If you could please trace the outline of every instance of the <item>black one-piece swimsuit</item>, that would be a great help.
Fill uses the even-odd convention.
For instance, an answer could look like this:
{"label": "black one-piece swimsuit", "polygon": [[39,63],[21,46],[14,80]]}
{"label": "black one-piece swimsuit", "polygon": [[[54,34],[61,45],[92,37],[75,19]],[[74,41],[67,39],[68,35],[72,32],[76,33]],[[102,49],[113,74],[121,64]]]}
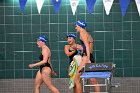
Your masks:
{"label": "black one-piece swimsuit", "polygon": [[[83,50],[82,56],[84,55],[88,55],[86,53],[86,47],[83,41],[81,40],[80,40]],[[92,53],[90,53],[90,59],[91,63],[95,63],[95,60]]]}
{"label": "black one-piece swimsuit", "polygon": [[[43,67],[50,67],[51,69],[50,63],[49,65],[48,60],[46,63],[40,66],[40,70],[41,74],[42,72]],[[43,56],[42,53],[39,57],[40,61],[43,60]]]}

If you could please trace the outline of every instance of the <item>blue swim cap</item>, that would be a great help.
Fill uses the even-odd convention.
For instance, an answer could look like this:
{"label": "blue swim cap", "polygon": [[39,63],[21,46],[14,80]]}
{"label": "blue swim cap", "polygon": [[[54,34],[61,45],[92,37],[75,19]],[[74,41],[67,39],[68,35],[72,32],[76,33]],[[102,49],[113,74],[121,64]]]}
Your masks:
{"label": "blue swim cap", "polygon": [[85,28],[87,25],[85,21],[81,20],[80,20],[76,22],[76,25],[80,26],[81,28]]}
{"label": "blue swim cap", "polygon": [[68,34],[67,37],[73,37],[75,40],[76,36],[75,34],[74,34]]}
{"label": "blue swim cap", "polygon": [[38,40],[43,42],[47,42],[47,40],[45,36],[43,35],[42,35],[38,37]]}

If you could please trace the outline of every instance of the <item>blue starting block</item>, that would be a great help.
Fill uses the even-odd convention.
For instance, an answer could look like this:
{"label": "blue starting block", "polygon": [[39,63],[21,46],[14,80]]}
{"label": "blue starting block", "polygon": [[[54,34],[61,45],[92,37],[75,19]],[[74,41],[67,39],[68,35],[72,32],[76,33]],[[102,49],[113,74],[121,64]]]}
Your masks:
{"label": "blue starting block", "polygon": [[84,73],[79,77],[84,78],[110,78],[112,73],[110,72],[86,72]]}
{"label": "blue starting block", "polygon": [[[85,66],[81,76],[80,77],[82,80],[83,88],[83,92],[85,92],[85,87],[98,86],[106,87],[105,88],[105,92],[100,92],[103,93],[109,93],[111,85],[111,79],[113,76],[113,71],[115,67],[115,64],[111,63],[87,63],[89,64],[85,64],[87,65]],[[98,84],[97,84],[91,85],[93,84],[88,84],[85,82],[89,79],[92,79],[90,78],[104,79],[104,83],[100,84],[102,83]]]}

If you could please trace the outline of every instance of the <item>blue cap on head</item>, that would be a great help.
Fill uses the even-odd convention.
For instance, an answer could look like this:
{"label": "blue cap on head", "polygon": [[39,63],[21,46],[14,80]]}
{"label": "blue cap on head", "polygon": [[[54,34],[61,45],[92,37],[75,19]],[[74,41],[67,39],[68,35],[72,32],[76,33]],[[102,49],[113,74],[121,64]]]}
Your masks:
{"label": "blue cap on head", "polygon": [[87,25],[85,21],[81,20],[80,20],[76,22],[76,25],[80,26],[81,28],[85,28]]}
{"label": "blue cap on head", "polygon": [[43,42],[47,42],[47,40],[45,36],[43,35],[42,35],[38,37],[38,40]]}
{"label": "blue cap on head", "polygon": [[67,37],[73,37],[75,40],[76,36],[75,34],[74,34],[68,34]]}

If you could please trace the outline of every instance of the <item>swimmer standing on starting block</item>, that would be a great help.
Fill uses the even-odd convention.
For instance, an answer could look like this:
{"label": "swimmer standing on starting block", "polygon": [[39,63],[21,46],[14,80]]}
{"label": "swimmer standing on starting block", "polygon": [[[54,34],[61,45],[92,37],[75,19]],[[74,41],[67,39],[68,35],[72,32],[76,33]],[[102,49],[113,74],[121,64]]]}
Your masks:
{"label": "swimmer standing on starting block", "polygon": [[[80,20],[76,22],[76,26],[75,29],[78,30],[76,31],[80,33],[80,39],[83,50],[82,57],[82,61],[79,67],[78,68],[77,74],[76,74],[75,78],[75,82],[77,90],[78,90],[77,93],[82,93],[82,86],[80,82],[80,77],[81,73],[78,72],[83,68],[84,65],[85,67],[86,63],[93,63],[95,62],[92,54],[94,43],[94,41],[91,35],[87,32],[85,28],[87,25],[84,21]],[[91,84],[97,84],[97,82],[95,78],[91,78],[93,79],[90,79]],[[95,92],[100,92],[100,88],[99,86],[95,86]]]}

